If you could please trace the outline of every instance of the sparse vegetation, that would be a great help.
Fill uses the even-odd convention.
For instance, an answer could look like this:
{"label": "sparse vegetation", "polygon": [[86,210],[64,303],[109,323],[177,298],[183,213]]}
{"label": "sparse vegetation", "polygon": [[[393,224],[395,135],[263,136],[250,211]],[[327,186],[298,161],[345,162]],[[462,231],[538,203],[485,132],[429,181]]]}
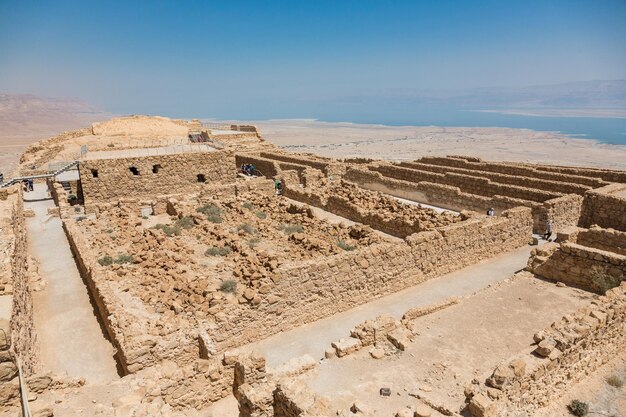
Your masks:
{"label": "sparse vegetation", "polygon": [[255,234],[258,232],[257,231],[254,227],[247,223],[243,223],[238,226],[237,230],[245,232],[247,234]]}
{"label": "sparse vegetation", "polygon": [[267,214],[263,211],[259,211],[255,212],[255,214],[259,219],[263,219],[267,218]]}
{"label": "sparse vegetation", "polygon": [[223,221],[221,217],[222,213],[222,209],[214,204],[210,203],[202,206],[195,210],[200,213],[205,214],[210,222],[216,223],[220,223]]}
{"label": "sparse vegetation", "polygon": [[290,235],[296,233],[302,233],[304,230],[303,226],[302,226],[298,224],[281,224],[276,228],[279,230],[284,231],[282,232],[288,235]]}
{"label": "sparse vegetation", "polygon": [[187,230],[193,228],[195,225],[193,218],[190,216],[186,216],[176,220],[174,224],[176,228],[177,227]]}
{"label": "sparse vegetation", "polygon": [[176,236],[180,236],[182,232],[181,228],[179,226],[162,224],[158,223],[160,224],[155,225],[154,228],[160,230],[161,230],[169,237],[176,235]]}
{"label": "sparse vegetation", "polygon": [[237,286],[237,282],[234,280],[225,280],[221,282],[220,287],[220,291],[227,293],[235,293]]}
{"label": "sparse vegetation", "polygon": [[223,246],[225,247],[210,247],[205,251],[205,255],[208,256],[225,256],[231,253],[232,251],[231,247],[227,246]]}
{"label": "sparse vegetation", "polygon": [[72,202],[77,200],[77,196],[73,194],[69,194],[67,198],[68,202]]}
{"label": "sparse vegetation", "polygon": [[114,261],[112,257],[108,255],[107,255],[105,256],[104,256],[99,259],[98,258],[98,263],[102,266],[107,266],[112,265]]}
{"label": "sparse vegetation", "polygon": [[250,202],[247,201],[243,203],[242,206],[243,207],[247,209],[252,210],[254,207],[254,205]]}
{"label": "sparse vegetation", "polygon": [[148,218],[148,216],[142,216],[143,221],[144,220],[147,220]]}
{"label": "sparse vegetation", "polygon": [[601,267],[597,266],[593,266],[590,270],[590,278],[593,284],[597,287],[602,294],[609,290],[619,285],[621,281],[620,277],[610,275],[607,270]]}
{"label": "sparse vegetation", "polygon": [[105,231],[110,234],[114,232],[114,229],[110,228]]}
{"label": "sparse vegetation", "polygon": [[74,211],[77,213],[81,212],[81,207],[76,207],[75,206]]}
{"label": "sparse vegetation", "polygon": [[118,255],[113,262],[117,264],[126,264],[133,263],[133,257],[130,255],[124,254],[120,254],[122,255]]}
{"label": "sparse vegetation", "polygon": [[77,222],[79,222],[87,219],[87,217],[85,216],[78,216],[76,219]]}
{"label": "sparse vegetation", "polygon": [[589,406],[587,403],[577,400],[573,400],[568,406],[570,413],[578,417],[582,417],[587,415],[589,412]]}
{"label": "sparse vegetation", "polygon": [[352,251],[356,250],[356,246],[349,245],[348,243],[343,240],[339,240],[337,243],[337,246],[346,251]]}
{"label": "sparse vegetation", "polygon": [[249,240],[248,241],[248,246],[251,248],[255,248],[261,241],[259,238],[255,237],[254,237]]}
{"label": "sparse vegetation", "polygon": [[623,381],[619,376],[615,375],[610,375],[606,380],[607,383],[611,386],[616,388],[620,388],[622,387],[624,383]]}
{"label": "sparse vegetation", "polygon": [[107,147],[112,148],[115,146],[113,143],[109,143],[108,145],[107,143]]}

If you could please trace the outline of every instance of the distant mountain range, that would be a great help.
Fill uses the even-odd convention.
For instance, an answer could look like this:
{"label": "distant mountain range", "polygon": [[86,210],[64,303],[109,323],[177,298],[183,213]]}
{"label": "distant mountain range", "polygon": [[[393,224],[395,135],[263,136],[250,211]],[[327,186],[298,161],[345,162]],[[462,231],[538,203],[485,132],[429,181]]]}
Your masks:
{"label": "distant mountain range", "polygon": [[4,138],[40,138],[50,136],[65,130],[71,130],[89,126],[93,122],[110,118],[111,114],[95,107],[82,100],[74,98],[46,98],[28,94],[0,94],[0,136]]}
{"label": "distant mountain range", "polygon": [[351,105],[362,106],[367,104],[376,103],[387,105],[423,106],[460,107],[476,110],[487,109],[536,109],[540,108],[561,109],[626,109],[626,80],[612,80],[610,81],[589,81],[524,87],[520,88],[493,87],[459,90],[400,89],[380,91],[372,91],[334,99],[345,105]]}

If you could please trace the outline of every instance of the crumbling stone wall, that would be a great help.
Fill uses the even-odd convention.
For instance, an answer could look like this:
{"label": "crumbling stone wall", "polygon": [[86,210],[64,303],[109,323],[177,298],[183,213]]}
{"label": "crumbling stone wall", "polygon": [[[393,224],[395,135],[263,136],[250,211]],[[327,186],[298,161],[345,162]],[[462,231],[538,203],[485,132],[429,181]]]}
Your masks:
{"label": "crumbling stone wall", "polygon": [[603,292],[602,283],[597,280],[605,281],[597,275],[605,274],[619,281],[626,279],[626,256],[598,249],[588,247],[567,241],[559,244],[555,243],[547,244],[539,248],[533,249],[528,264],[528,270],[549,279],[580,287],[590,291]]}
{"label": "crumbling stone wall", "polygon": [[438,213],[431,209],[402,203],[383,195],[362,189],[351,183],[342,181],[333,184],[329,187],[309,187],[305,189],[299,187],[287,186],[284,192],[285,196],[323,209],[337,215],[359,223],[365,224],[390,235],[403,238],[418,232],[461,221],[463,217],[448,213]]}
{"label": "crumbling stone wall", "polygon": [[624,232],[612,229],[603,229],[597,226],[589,229],[579,229],[573,242],[592,248],[613,252],[620,255],[626,255],[626,232]]}
{"label": "crumbling stone wall", "polygon": [[560,197],[564,193],[553,191],[545,191],[518,185],[503,184],[493,181],[488,178],[471,175],[448,172],[442,174],[406,168],[390,165],[374,165],[369,168],[379,172],[384,176],[407,181],[417,182],[426,181],[444,184],[458,187],[464,192],[485,196],[500,195],[537,202],[542,202],[552,198]]}
{"label": "crumbling stone wall", "polygon": [[590,171],[584,168],[551,169],[556,167],[544,165],[509,162],[493,162],[483,161],[479,158],[460,156],[450,156],[446,157],[423,157],[416,161],[423,163],[461,168],[473,170],[495,172],[510,175],[514,175],[587,185],[595,188],[607,185],[607,181],[601,178],[603,177],[593,170]]}
{"label": "crumbling stone wall", "polygon": [[548,221],[552,221],[553,227],[553,231],[558,231],[578,224],[582,207],[583,197],[576,194],[571,194],[545,201],[542,206],[534,208],[533,212],[535,219],[535,230],[539,233],[545,233]]}
{"label": "crumbling stone wall", "polygon": [[582,184],[560,181],[550,180],[522,175],[513,175],[494,172],[445,166],[434,165],[418,162],[400,162],[400,166],[418,170],[434,172],[445,174],[446,172],[486,178],[494,182],[505,184],[516,185],[523,184],[525,186],[551,192],[584,194],[584,192],[592,188],[591,186]]}
{"label": "crumbling stone wall", "polygon": [[321,259],[316,259],[292,266],[278,269],[275,285],[259,292],[260,302],[252,307],[246,304],[222,304],[223,310],[216,318],[216,325],[211,335],[219,351],[238,346],[267,337],[279,331],[285,331],[368,302],[375,298],[396,292],[429,279],[467,266],[528,244],[531,234],[532,219],[528,208],[516,208],[503,213],[501,217],[471,219],[434,230],[414,234],[407,238],[407,243],[381,243],[359,250]]}
{"label": "crumbling stone wall", "polygon": [[[234,153],[227,151],[215,151],[213,152],[196,152],[155,156],[148,156],[140,158],[94,159],[82,161],[79,166],[80,175],[86,209],[90,211],[90,206],[99,202],[109,202],[125,197],[149,197],[157,195],[199,192],[205,185],[213,183],[229,183],[234,181],[236,174]],[[139,175],[134,175],[130,168],[136,169]],[[199,179],[199,175],[204,176],[203,181]]]}
{"label": "crumbling stone wall", "polygon": [[611,228],[623,231],[626,231],[626,184],[612,184],[604,187],[586,192],[583,201],[580,219],[579,226],[589,228],[594,224],[604,228]]}
{"label": "crumbling stone wall", "polygon": [[562,395],[573,385],[618,355],[626,344],[626,333],[623,328],[626,317],[626,283],[622,283],[619,287],[607,291],[605,295],[573,313],[565,316],[534,336],[534,342],[537,346],[533,353],[526,353],[498,367],[487,381],[488,386],[480,385],[472,385],[466,388],[466,394],[470,399],[469,410],[474,417],[485,417],[508,416],[525,417],[533,415],[536,410],[547,405]]}
{"label": "crumbling stone wall", "polygon": [[11,211],[9,236],[5,234],[5,238],[10,238],[8,249],[9,262],[7,266],[8,275],[11,279],[10,290],[12,297],[11,313],[9,323],[0,318],[0,375],[0,406],[7,406],[18,401],[19,397],[19,388],[16,356],[20,360],[24,377],[34,374],[37,363],[36,335],[33,320],[33,309],[28,260],[27,235],[24,217],[24,212],[21,188],[17,185],[7,191],[7,199],[2,202],[2,207]]}

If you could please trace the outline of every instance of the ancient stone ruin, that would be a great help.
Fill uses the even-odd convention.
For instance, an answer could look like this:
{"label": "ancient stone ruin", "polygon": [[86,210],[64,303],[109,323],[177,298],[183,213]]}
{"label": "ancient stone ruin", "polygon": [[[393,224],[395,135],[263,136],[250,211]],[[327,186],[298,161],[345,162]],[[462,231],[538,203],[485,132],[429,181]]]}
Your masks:
{"label": "ancient stone ruin", "polygon": [[[41,281],[43,263],[29,256],[28,240],[58,221],[106,341],[111,344],[118,375],[115,384],[123,392],[109,402],[95,400],[86,415],[184,415],[192,410],[208,410],[229,400],[238,416],[530,416],[548,406],[576,384],[623,353],[626,339],[626,171],[486,161],[467,156],[425,157],[409,163],[359,159],[338,160],[287,152],[264,140],[254,126],[235,125],[204,127],[198,122],[159,120],[155,129],[169,129],[183,139],[150,139],[151,129],[136,137],[118,119],[38,143],[23,155],[24,164],[42,166],[60,159],[71,146],[90,146],[78,159],[76,176],[65,181],[54,176],[37,180],[38,189],[55,202],[43,213],[18,183],[0,190],[2,213],[2,253],[0,337],[0,405],[15,415],[25,392],[40,415],[56,415],[54,398],[82,398],[95,383],[75,375],[50,372],[40,351],[47,337],[37,325],[37,300],[54,286]],[[482,268],[504,259],[527,264],[497,280],[487,282]],[[24,168],[23,175],[45,175],[45,168]],[[301,339],[300,355],[287,346]]]}

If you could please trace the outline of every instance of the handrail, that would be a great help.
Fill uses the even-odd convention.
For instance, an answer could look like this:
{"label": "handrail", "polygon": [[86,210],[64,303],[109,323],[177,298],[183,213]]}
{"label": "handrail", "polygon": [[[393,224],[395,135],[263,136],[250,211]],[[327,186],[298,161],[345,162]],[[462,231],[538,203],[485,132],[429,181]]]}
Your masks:
{"label": "handrail", "polygon": [[27,391],[22,371],[21,364],[18,354],[14,354],[15,359],[18,370],[18,376],[20,392],[21,401],[22,409],[22,417],[32,417],[32,414],[30,410]]}
{"label": "handrail", "polygon": [[10,180],[1,184],[0,183],[0,188],[5,188],[21,181],[32,179],[38,179],[54,177],[64,172],[77,165],[78,165],[79,161],[72,161],[72,162],[60,169],[54,172],[46,174],[40,174],[27,176],[17,177]]}

